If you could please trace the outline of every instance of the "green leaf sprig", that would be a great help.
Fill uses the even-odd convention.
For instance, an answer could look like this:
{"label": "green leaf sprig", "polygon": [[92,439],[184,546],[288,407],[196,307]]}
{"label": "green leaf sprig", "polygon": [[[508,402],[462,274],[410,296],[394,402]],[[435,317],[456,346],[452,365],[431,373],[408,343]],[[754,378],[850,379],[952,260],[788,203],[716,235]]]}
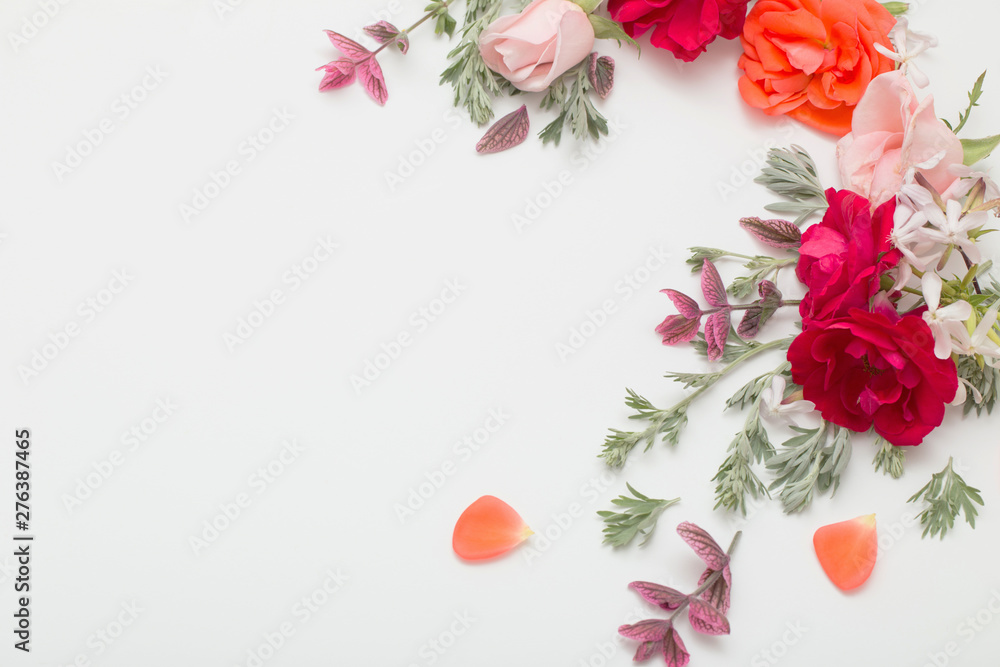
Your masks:
{"label": "green leaf sprig", "polygon": [[667,500],[650,498],[626,483],[628,490],[633,496],[622,495],[611,501],[615,506],[624,508],[620,511],[598,511],[604,522],[604,543],[617,547],[628,545],[635,538],[641,536],[640,547],[646,544],[652,535],[660,515],[669,507],[680,502],[680,498]]}
{"label": "green leaf sprig", "polygon": [[942,539],[949,529],[953,528],[954,524],[960,513],[964,515],[964,519],[971,527],[975,528],[975,519],[978,514],[974,504],[984,505],[979,489],[967,485],[961,476],[953,469],[953,458],[949,457],[947,466],[941,471],[932,475],[931,481],[910,498],[907,502],[916,502],[922,499],[927,504],[919,515],[920,523],[925,527],[921,537],[933,537],[938,536]]}
{"label": "green leaf sprig", "polygon": [[812,215],[824,212],[828,207],[824,189],[819,179],[816,165],[809,154],[799,146],[793,145],[789,148],[774,148],[769,151],[765,166],[755,182],[763,185],[776,194],[793,201],[779,202],[764,207],[766,210],[777,213],[798,215],[793,224],[800,225]]}

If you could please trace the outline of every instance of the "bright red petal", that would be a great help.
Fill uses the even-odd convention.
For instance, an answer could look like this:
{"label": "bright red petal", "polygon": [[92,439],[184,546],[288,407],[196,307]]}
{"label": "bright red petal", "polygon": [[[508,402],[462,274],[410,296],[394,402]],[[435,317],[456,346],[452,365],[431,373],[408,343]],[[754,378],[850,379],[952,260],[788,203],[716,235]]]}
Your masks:
{"label": "bright red petal", "polygon": [[459,557],[469,560],[481,560],[497,557],[513,549],[533,533],[516,511],[503,501],[493,496],[483,496],[470,505],[458,519],[453,535],[453,549]]}
{"label": "bright red petal", "polygon": [[841,590],[851,590],[861,585],[870,577],[876,561],[878,546],[875,515],[871,514],[846,521],[821,527],[814,535],[814,547],[820,563],[830,580]]}

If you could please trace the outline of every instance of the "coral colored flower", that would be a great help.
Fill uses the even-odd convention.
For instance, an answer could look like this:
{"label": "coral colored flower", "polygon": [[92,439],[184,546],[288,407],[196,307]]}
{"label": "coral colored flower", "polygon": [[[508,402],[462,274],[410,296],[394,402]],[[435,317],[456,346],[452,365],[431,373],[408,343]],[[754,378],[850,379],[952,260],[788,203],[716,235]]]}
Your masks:
{"label": "coral colored flower", "polygon": [[895,71],[877,76],[855,109],[852,122],[852,131],[838,142],[837,153],[842,180],[848,188],[870,199],[876,206],[896,196],[911,170],[917,170],[940,193],[944,193],[959,178],[950,171],[951,165],[962,164],[964,153],[960,139],[936,116],[932,96],[917,100],[911,84],[903,72]]}
{"label": "coral colored flower", "polygon": [[650,41],[653,46],[671,51],[675,57],[687,61],[694,61],[718,35],[729,40],[739,36],[743,28],[749,0],[609,0],[608,9],[613,19],[621,22],[626,33],[633,37],[640,36],[653,29]]}
{"label": "coral colored flower", "polygon": [[761,0],[749,11],[741,39],[745,52],[738,63],[744,74],[739,81],[739,89],[746,102],[770,115],[786,114],[819,130],[841,136],[850,132],[852,113],[875,76],[894,69],[895,62],[875,49],[876,43],[891,49],[888,35],[896,21],[883,6],[874,0]]}
{"label": "coral colored flower", "polygon": [[518,89],[529,92],[543,91],[559,76],[588,56],[595,42],[595,33],[589,18],[580,6],[568,0],[534,0],[519,14],[501,17],[488,26],[480,35],[480,52],[488,67],[510,81]]}
{"label": "coral colored flower", "polygon": [[869,302],[878,290],[880,276],[896,265],[900,258],[900,252],[892,247],[889,240],[893,227],[894,199],[872,211],[868,200],[852,192],[829,189],[827,193],[829,207],[821,222],[808,228],[803,234],[796,275],[809,288],[799,307],[806,328],[816,321],[845,316],[850,308],[868,308]]}
{"label": "coral colored flower", "polygon": [[924,437],[942,422],[946,404],[953,400],[958,388],[957,370],[951,358],[939,359],[934,354],[935,343],[933,334],[920,315],[912,314],[899,317],[890,306],[873,313],[855,308],[845,317],[816,323],[793,340],[788,352],[793,381],[802,386],[805,398],[814,402],[825,420],[854,431],[863,432],[871,428],[895,446],[911,446],[920,444]]}

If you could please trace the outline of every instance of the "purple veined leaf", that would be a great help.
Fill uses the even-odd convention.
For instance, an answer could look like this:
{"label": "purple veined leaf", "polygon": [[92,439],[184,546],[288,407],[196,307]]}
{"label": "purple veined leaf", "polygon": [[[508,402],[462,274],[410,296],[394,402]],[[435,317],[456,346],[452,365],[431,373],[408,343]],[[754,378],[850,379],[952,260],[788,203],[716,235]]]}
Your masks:
{"label": "purple veined leaf", "polygon": [[476,145],[476,152],[483,154],[489,154],[501,152],[514,147],[524,142],[528,135],[530,125],[526,105],[522,105],[519,109],[504,116],[491,126]]}
{"label": "purple veined leaf", "polygon": [[716,307],[723,307],[728,305],[728,299],[725,287],[717,270],[709,260],[705,259],[703,265],[701,284],[703,293],[709,304]]}
{"label": "purple veined leaf", "polygon": [[650,582],[635,581],[629,584],[629,587],[638,592],[643,599],[664,609],[670,611],[674,610],[681,606],[688,596],[675,589]]}
{"label": "purple veined leaf", "polygon": [[614,84],[614,74],[615,64],[612,58],[605,56],[599,56],[596,52],[590,53],[588,64],[588,79],[591,85],[601,98],[604,99],[610,94]]}
{"label": "purple veined leaf", "polygon": [[758,335],[760,328],[766,320],[765,313],[765,309],[760,306],[755,304],[746,309],[742,318],[736,330],[739,337],[743,339],[753,339]]}
{"label": "purple veined leaf", "polygon": [[386,103],[388,95],[384,77],[380,66],[374,57],[372,57],[357,64],[357,74],[360,81],[372,98],[382,106]]}
{"label": "purple veined leaf", "polygon": [[368,49],[354,41],[334,31],[326,30],[326,33],[331,41],[345,56],[356,61],[362,60],[368,57],[371,53]]}
{"label": "purple veined leaf", "polygon": [[730,625],[725,615],[707,601],[697,598],[692,598],[689,605],[689,621],[693,629],[701,634],[712,635],[730,635]]}
{"label": "purple veined leaf", "polygon": [[758,283],[758,292],[764,305],[780,307],[783,295],[776,285],[772,282],[768,280],[763,280]]}
{"label": "purple veined leaf", "polygon": [[683,522],[677,528],[677,532],[682,538],[710,568],[720,570],[728,565],[729,557],[713,538],[703,529],[690,522]]}
{"label": "purple veined leaf", "polygon": [[764,244],[774,248],[784,249],[800,248],[802,233],[797,226],[790,222],[778,219],[764,220],[755,217],[741,218],[740,225],[752,235]]}
{"label": "purple veined leaf", "polygon": [[640,662],[648,659],[658,652],[662,652],[663,642],[661,641],[648,641],[640,644],[633,658],[633,662]]}
{"label": "purple veined leaf", "polygon": [[690,662],[690,655],[687,651],[683,642],[675,629],[672,627],[663,641],[663,654],[667,667],[685,667]]}
{"label": "purple veined leaf", "polygon": [[620,626],[618,630],[619,634],[625,637],[645,642],[663,640],[671,630],[672,626],[670,621],[662,619],[646,619],[633,624],[628,624]]}
{"label": "purple veined leaf", "polygon": [[664,289],[660,291],[668,296],[680,314],[689,319],[698,319],[702,314],[699,304],[692,298],[678,291],[670,289]]}
{"label": "purple veined leaf", "polygon": [[758,292],[761,299],[747,308],[737,329],[737,334],[744,339],[751,339],[757,336],[760,329],[782,304],[782,293],[772,281],[763,280],[758,283]]}
{"label": "purple veined leaf", "polygon": [[380,20],[375,24],[370,25],[363,28],[364,32],[377,41],[381,45],[393,40],[400,32],[398,28],[384,20]]}
{"label": "purple veined leaf", "polygon": [[661,324],[656,327],[656,332],[662,336],[662,341],[663,345],[672,345],[683,342],[688,342],[694,339],[697,335],[700,324],[700,319],[688,319],[682,315],[669,315]]}
{"label": "purple veined leaf", "polygon": [[[706,589],[702,592],[700,597],[709,603],[717,609],[723,614],[727,614],[730,606],[730,576],[720,576]],[[701,576],[698,583],[699,588],[716,571],[709,567]],[[729,565],[722,571],[728,574]]]}
{"label": "purple veined leaf", "polygon": [[710,361],[717,361],[722,358],[728,338],[731,326],[730,319],[731,310],[728,306],[719,311],[710,315],[705,321],[704,332],[705,338],[708,346],[707,351],[707,356]]}
{"label": "purple veined leaf", "polygon": [[319,86],[319,91],[326,91],[341,88],[352,84],[356,78],[356,65],[353,61],[345,59],[340,59],[316,69],[325,71],[326,73]]}

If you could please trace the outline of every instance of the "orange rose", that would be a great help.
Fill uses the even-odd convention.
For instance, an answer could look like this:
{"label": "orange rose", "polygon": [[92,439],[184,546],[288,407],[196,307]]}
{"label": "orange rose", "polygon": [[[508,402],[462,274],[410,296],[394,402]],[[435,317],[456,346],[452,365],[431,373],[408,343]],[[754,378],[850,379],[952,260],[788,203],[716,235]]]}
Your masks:
{"label": "orange rose", "polygon": [[746,102],[770,115],[786,114],[814,128],[840,136],[850,132],[853,110],[874,77],[894,69],[896,63],[875,50],[875,43],[893,49],[888,36],[896,19],[876,0],[760,0],[748,14],[741,39],[745,52],[738,65],[745,72],[739,81],[739,89]]}

